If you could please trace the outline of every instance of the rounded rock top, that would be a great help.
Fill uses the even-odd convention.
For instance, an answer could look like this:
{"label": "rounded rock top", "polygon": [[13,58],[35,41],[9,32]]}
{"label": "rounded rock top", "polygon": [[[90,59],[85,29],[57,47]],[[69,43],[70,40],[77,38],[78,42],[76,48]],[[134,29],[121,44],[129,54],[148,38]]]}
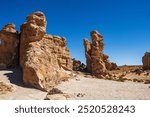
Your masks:
{"label": "rounded rock top", "polygon": [[100,37],[104,37],[96,30],[94,30],[90,32],[90,36],[91,36],[95,34],[96,34]]}
{"label": "rounded rock top", "polygon": [[10,23],[8,24],[7,24],[3,27],[7,27],[15,29],[16,28],[15,24]]}
{"label": "rounded rock top", "polygon": [[37,11],[31,14],[32,15],[36,15],[40,17],[43,16],[45,16],[43,12],[39,11]]}
{"label": "rounded rock top", "polygon": [[6,24],[2,29],[2,31],[15,33],[17,32],[15,28],[17,27],[13,24],[11,23],[8,24]]}
{"label": "rounded rock top", "polygon": [[90,35],[97,34],[101,34],[96,30],[94,30],[90,32]]}
{"label": "rounded rock top", "polygon": [[36,12],[35,12],[27,16],[27,21],[29,21],[35,19],[40,19],[38,18],[45,20],[46,20],[45,14],[43,12],[39,11],[38,11]]}

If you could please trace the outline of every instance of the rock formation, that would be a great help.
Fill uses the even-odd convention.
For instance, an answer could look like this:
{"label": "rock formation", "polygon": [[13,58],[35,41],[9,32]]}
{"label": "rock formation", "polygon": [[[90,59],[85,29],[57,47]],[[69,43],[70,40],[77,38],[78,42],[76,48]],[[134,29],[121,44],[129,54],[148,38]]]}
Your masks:
{"label": "rock formation", "polygon": [[58,36],[54,36],[47,34],[46,33],[46,19],[43,13],[41,12],[35,12],[27,17],[27,22],[21,25],[20,54],[20,66],[22,67],[23,73],[23,79],[26,84],[29,84],[37,88],[44,90],[48,90],[56,84],[60,82],[61,80],[65,80],[70,77],[66,70],[72,70],[72,61],[69,50],[66,47],[66,39]]}
{"label": "rock formation", "polygon": [[111,70],[119,70],[118,66],[117,65],[117,64],[112,62],[111,65],[110,71]]}
{"label": "rock formation", "polygon": [[15,29],[15,25],[13,24],[7,24],[7,26],[6,24],[0,32],[0,68],[2,68],[2,69],[10,67],[15,66],[18,64],[18,51],[19,39],[19,35]]}
{"label": "rock formation", "polygon": [[142,57],[143,69],[144,70],[150,70],[150,52],[146,52],[144,56]]}
{"label": "rock formation", "polygon": [[103,53],[104,48],[103,37],[103,36],[96,31],[92,31],[91,30],[90,35],[92,39],[92,42],[90,42],[86,39],[84,39],[84,44],[85,52],[87,67],[88,71],[92,73],[92,75],[94,75],[100,78],[102,78],[108,74],[107,70],[110,70],[111,68],[111,64],[108,59],[108,56]]}
{"label": "rock formation", "polygon": [[86,69],[86,65],[82,63],[81,62],[81,61],[75,59],[71,59],[73,60],[73,70],[76,71],[85,71]]}

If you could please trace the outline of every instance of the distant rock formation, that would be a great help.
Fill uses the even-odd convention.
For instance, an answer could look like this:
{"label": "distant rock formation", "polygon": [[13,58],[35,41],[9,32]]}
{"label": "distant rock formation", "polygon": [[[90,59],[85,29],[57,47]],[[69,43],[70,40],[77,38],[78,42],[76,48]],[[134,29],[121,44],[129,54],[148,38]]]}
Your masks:
{"label": "distant rock formation", "polygon": [[104,76],[108,75],[107,69],[108,70],[112,70],[114,66],[114,64],[112,68],[112,63],[108,61],[108,56],[103,53],[104,48],[103,37],[102,35],[97,32],[99,31],[92,31],[91,30],[90,35],[92,39],[92,42],[90,42],[86,39],[84,39],[84,44],[85,52],[87,67],[88,71],[92,73],[92,75],[94,75],[100,78]]}
{"label": "distant rock formation", "polygon": [[76,60],[75,58],[71,60],[73,60],[73,70],[76,71],[81,71],[81,72],[86,70],[86,65],[82,63],[80,62],[82,61]]}
{"label": "distant rock formation", "polygon": [[119,70],[119,68],[116,63],[112,62],[111,63],[111,68],[108,70]]}
{"label": "distant rock formation", "polygon": [[143,68],[143,70],[150,70],[150,52],[146,52],[142,58]]}
{"label": "distant rock formation", "polygon": [[1,69],[8,68],[13,66],[17,66],[18,64],[18,53],[19,39],[19,35],[16,30],[15,27],[15,25],[13,24],[7,24],[7,26],[6,24],[0,32],[0,67]]}
{"label": "distant rock formation", "polygon": [[69,50],[66,46],[66,39],[58,36],[54,36],[46,34],[46,20],[45,15],[41,12],[35,12],[27,17],[27,22],[21,25],[21,30],[20,57],[20,66],[22,67],[23,73],[23,79],[25,83],[30,84],[35,87],[44,90],[48,90],[56,84],[60,82],[61,80],[65,80],[69,78],[71,76],[65,71],[68,70],[72,70],[72,61]]}

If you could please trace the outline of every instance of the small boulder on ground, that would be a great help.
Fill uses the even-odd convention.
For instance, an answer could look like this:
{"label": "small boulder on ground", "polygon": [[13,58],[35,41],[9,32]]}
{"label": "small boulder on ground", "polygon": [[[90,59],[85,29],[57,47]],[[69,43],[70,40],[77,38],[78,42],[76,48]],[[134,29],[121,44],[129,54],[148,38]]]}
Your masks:
{"label": "small boulder on ground", "polygon": [[68,100],[70,97],[71,96],[67,94],[62,92],[62,91],[56,88],[52,88],[48,93],[45,99],[46,100]]}
{"label": "small boulder on ground", "polygon": [[13,90],[13,86],[11,85],[6,84],[2,82],[0,82],[0,94],[6,94],[6,93],[14,91]]}

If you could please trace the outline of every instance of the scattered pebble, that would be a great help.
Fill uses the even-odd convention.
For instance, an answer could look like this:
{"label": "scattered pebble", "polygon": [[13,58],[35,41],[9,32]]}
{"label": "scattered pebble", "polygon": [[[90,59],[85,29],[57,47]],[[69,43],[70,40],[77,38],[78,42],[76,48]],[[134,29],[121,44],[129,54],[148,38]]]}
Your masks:
{"label": "scattered pebble", "polygon": [[84,97],[86,95],[83,93],[79,93],[78,92],[77,97]]}
{"label": "scattered pebble", "polygon": [[74,80],[79,81],[80,81],[80,78],[77,78]]}

